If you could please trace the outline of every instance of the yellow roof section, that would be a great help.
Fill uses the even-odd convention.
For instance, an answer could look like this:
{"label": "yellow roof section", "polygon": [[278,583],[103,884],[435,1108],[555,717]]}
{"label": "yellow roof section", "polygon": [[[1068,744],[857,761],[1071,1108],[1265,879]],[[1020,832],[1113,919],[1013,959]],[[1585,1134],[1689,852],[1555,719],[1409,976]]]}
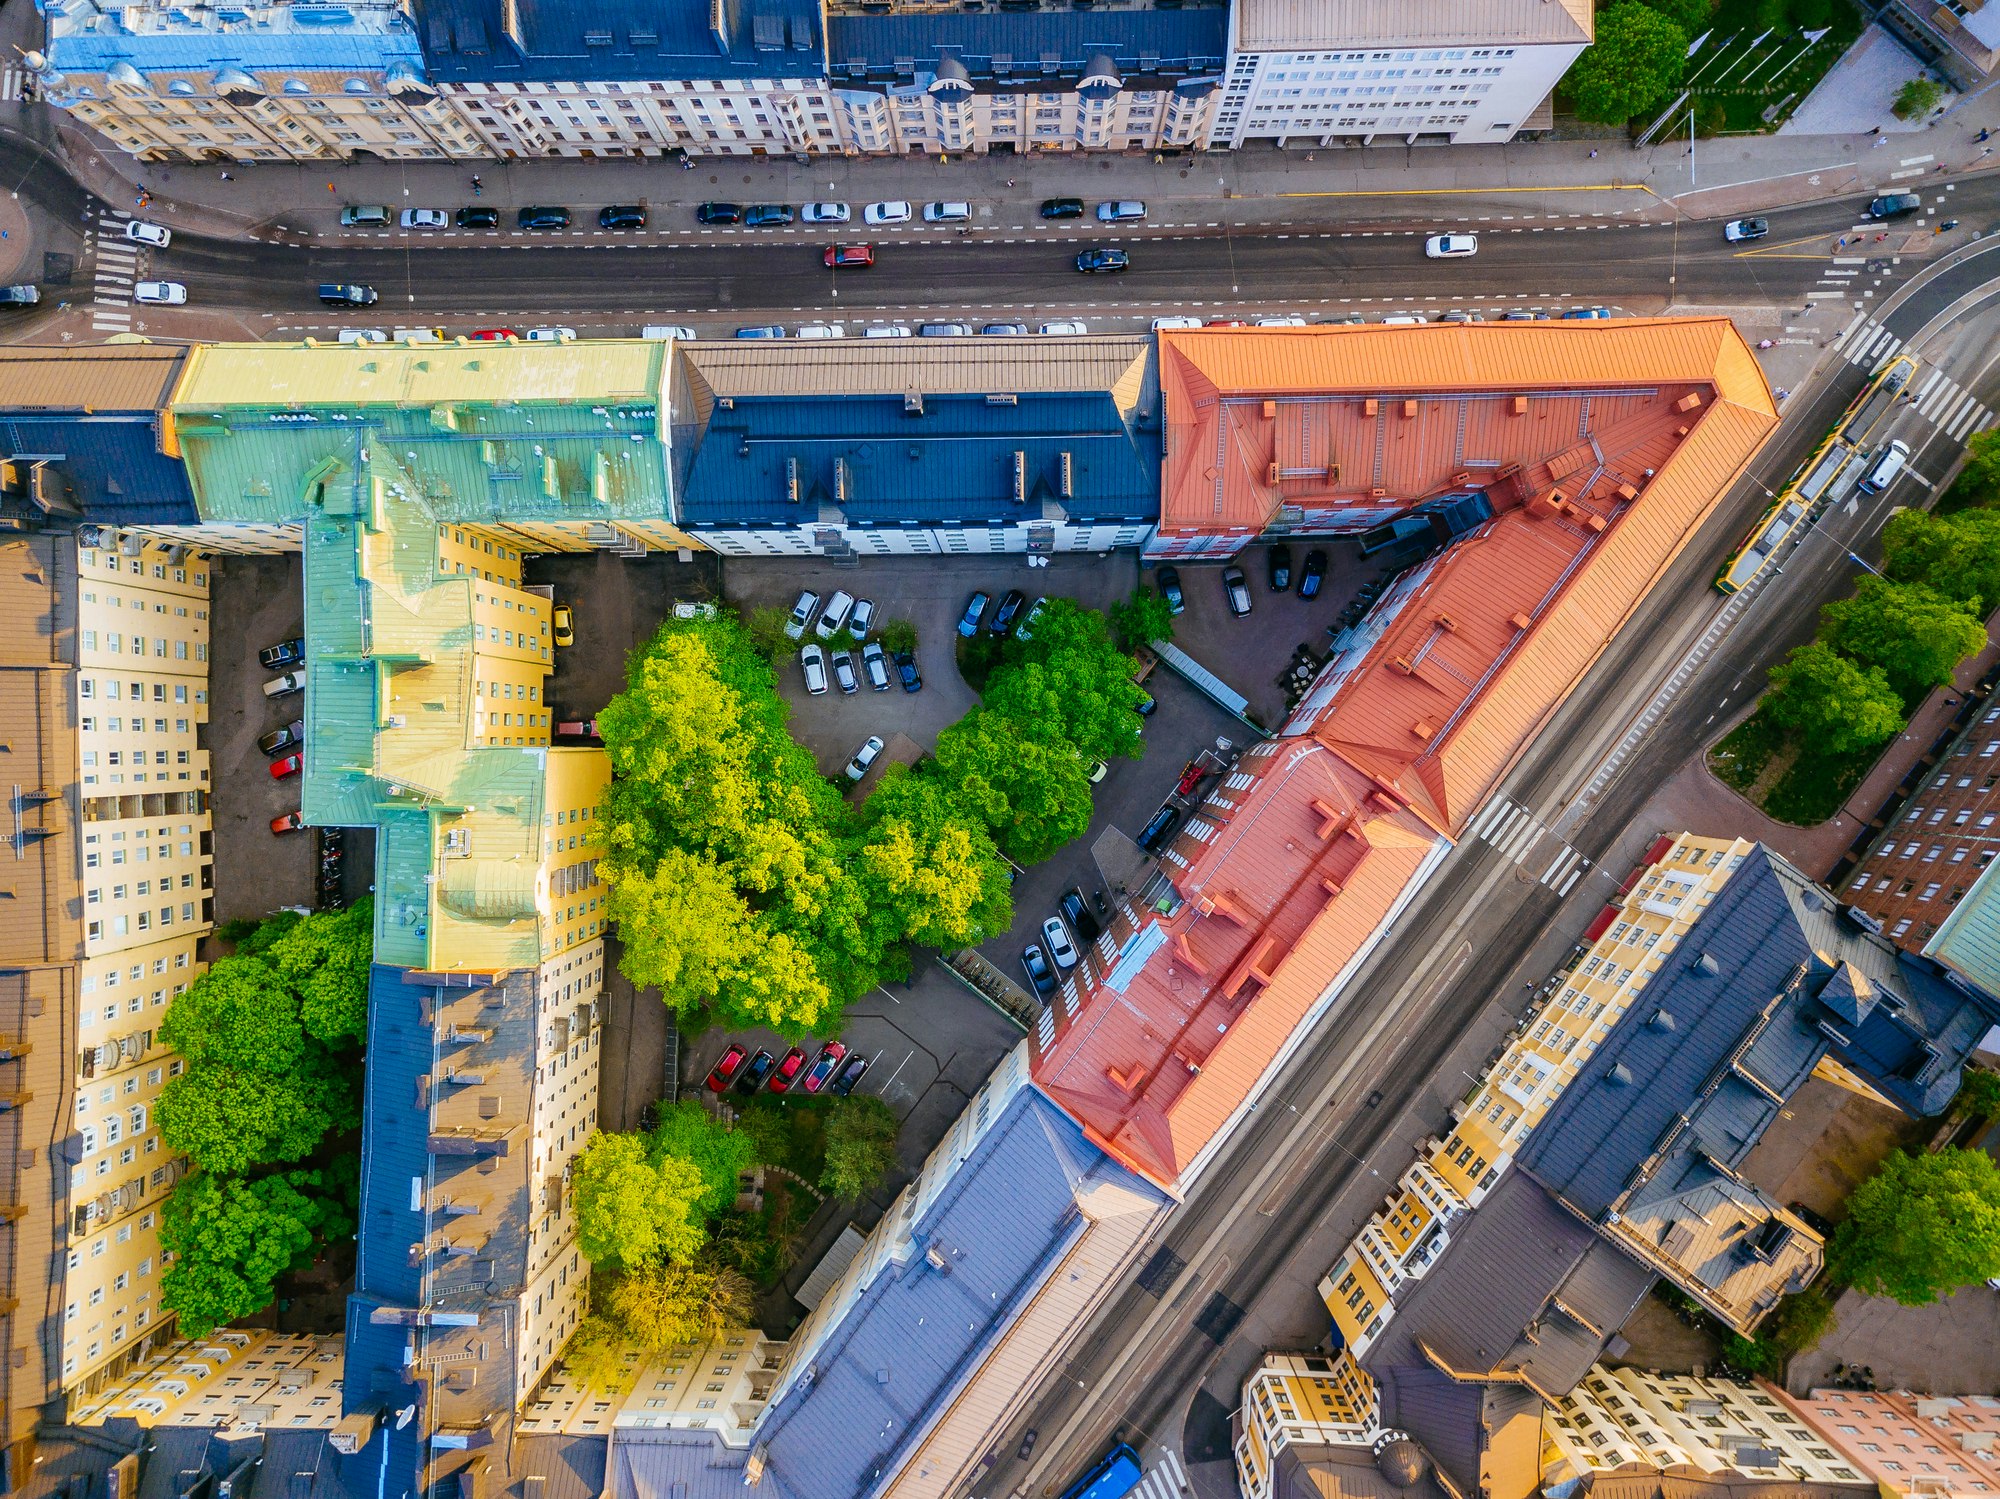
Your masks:
{"label": "yellow roof section", "polygon": [[171,402],[177,410],[232,406],[299,406],[426,405],[450,403],[611,402],[659,402],[668,344],[649,340],[594,340],[546,343],[474,342],[462,338],[444,344],[298,345],[263,343],[195,346]]}

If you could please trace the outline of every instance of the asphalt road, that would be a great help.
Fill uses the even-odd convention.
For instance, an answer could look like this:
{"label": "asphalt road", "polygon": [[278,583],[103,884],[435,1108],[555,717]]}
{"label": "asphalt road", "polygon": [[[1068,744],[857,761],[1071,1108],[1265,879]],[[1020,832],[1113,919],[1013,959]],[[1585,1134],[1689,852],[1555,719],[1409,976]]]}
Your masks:
{"label": "asphalt road", "polygon": [[[1299,1296],[1298,1280],[1325,1265],[1286,1265],[1303,1236],[1330,1215],[1350,1221],[1371,1209],[1409,1159],[1399,1144],[1434,1127],[1437,1096],[1459,1091],[1439,1078],[1461,1037],[1481,1024],[1497,1035],[1571,946],[1630,861],[1615,855],[1656,830],[1634,826],[1637,814],[1664,777],[1699,749],[1726,703],[1760,689],[1767,666],[1810,635],[1820,605],[1851,586],[1850,547],[1865,555],[1898,492],[1835,501],[1807,540],[1708,653],[1594,801],[1579,793],[1722,607],[1708,583],[1782,480],[1830,427],[1866,379],[1862,369],[1840,360],[1794,402],[1789,420],[1524,758],[1501,793],[1557,828],[1597,866],[1565,902],[1482,841],[1469,838],[1453,852],[1322,1029],[1192,1192],[1161,1241],[1185,1266],[1151,1293],[1131,1280],[1114,1295],[1011,1428],[994,1439],[995,1462],[968,1491],[979,1496],[1050,1493],[1116,1436],[1176,1446],[1191,1468],[1217,1453],[1236,1381],[1258,1355],[1256,1331],[1261,1298]],[[1947,311],[1960,316],[1938,339],[1948,373],[1990,403],[1999,356],[1979,308],[1954,306],[2000,267],[1994,251],[1929,280],[1883,320],[1905,340]],[[1913,445],[1912,469],[1933,481],[1951,465],[1957,446],[1904,407],[1891,431]],[[1040,1431],[1034,1462],[1013,1458],[1023,1430]]]}

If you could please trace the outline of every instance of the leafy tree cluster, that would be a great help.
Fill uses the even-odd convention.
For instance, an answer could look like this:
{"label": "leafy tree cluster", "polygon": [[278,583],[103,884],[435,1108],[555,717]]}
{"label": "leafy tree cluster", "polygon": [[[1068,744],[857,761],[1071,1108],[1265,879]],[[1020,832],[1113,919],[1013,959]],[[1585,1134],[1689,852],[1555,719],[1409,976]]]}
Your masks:
{"label": "leafy tree cluster", "polygon": [[1953,1110],[1968,1119],[1982,1121],[2000,1120],[2000,1074],[1980,1068],[1968,1068],[1963,1069],[1960,1089],[1954,1100]]}
{"label": "leafy tree cluster", "polygon": [[1899,89],[1892,106],[1892,112],[1900,119],[1908,121],[1922,118],[1936,108],[1943,98],[1943,89],[1937,82],[1921,76],[1906,81]]}
{"label": "leafy tree cluster", "polygon": [[161,1137],[199,1168],[181,1182],[162,1209],[162,1243],[173,1256],[163,1280],[162,1300],[193,1336],[261,1310],[272,1301],[276,1278],[308,1266],[326,1244],[353,1234],[359,1161],[349,1152],[313,1169],[283,1169],[322,1153],[323,1142],[359,1124],[359,1046],[364,1037],[368,973],[372,950],[372,911],[365,901],[345,910],[302,917],[288,911],[236,933],[236,952],[216,962],[171,1003],[161,1025],[161,1040],[182,1054],[187,1070],[167,1084],[156,1107]]}
{"label": "leafy tree cluster", "polygon": [[1847,1199],[1848,1217],[1838,1228],[1828,1248],[1828,1264],[1836,1276],[1867,1294],[1892,1298],[1903,1305],[1921,1306],[2000,1274],[2000,1167],[1983,1151],[1949,1148],[1921,1155],[1897,1151]]}
{"label": "leafy tree cluster", "polygon": [[1584,120],[1616,125],[1665,106],[1682,86],[1687,70],[1691,34],[1678,15],[1700,7],[1676,6],[1657,8],[1640,0],[1619,0],[1596,14],[1595,41],[1580,54],[1560,86],[1575,113]]}
{"label": "leafy tree cluster", "polygon": [[581,1248],[594,1265],[628,1271],[665,1262],[690,1263],[705,1249],[705,1225],[736,1200],[739,1175],[752,1165],[756,1149],[751,1135],[730,1129],[690,1099],[662,1109],[653,1130],[643,1133],[598,1132],[579,1154],[572,1169],[571,1188]]}
{"label": "leafy tree cluster", "polygon": [[826,1128],[824,1165],[819,1183],[830,1195],[847,1200],[859,1199],[879,1187],[895,1165],[895,1148],[900,1126],[892,1109],[877,1096],[857,1096],[835,1100]]}

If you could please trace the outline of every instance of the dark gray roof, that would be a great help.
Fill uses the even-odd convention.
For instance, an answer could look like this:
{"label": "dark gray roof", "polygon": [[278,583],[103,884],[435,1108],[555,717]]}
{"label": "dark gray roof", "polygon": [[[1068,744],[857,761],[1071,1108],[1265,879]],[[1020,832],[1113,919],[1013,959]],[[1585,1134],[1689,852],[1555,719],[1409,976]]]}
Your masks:
{"label": "dark gray roof", "polygon": [[506,33],[502,0],[417,0],[418,32],[430,78],[440,82],[520,81],[585,82],[605,80],[812,79],[823,76],[824,56],[819,7],[805,0],[596,0],[586,5],[567,0],[517,0],[519,41]]}
{"label": "dark gray roof", "polygon": [[1628,1473],[1599,1473],[1591,1475],[1583,1491],[1592,1499],[1869,1499],[1880,1492],[1875,1484],[1757,1479],[1738,1475],[1708,1474],[1683,1469],[1672,1474]]}
{"label": "dark gray roof", "polygon": [[72,414],[13,411],[0,416],[0,458],[21,462],[44,461],[66,482],[65,499],[90,521],[113,525],[191,524],[198,518],[184,463],[160,452],[154,412]]}
{"label": "dark gray roof", "polygon": [[1273,1464],[1273,1499],[1446,1499],[1447,1492],[1428,1467],[1413,1485],[1398,1485],[1385,1476],[1367,1447],[1348,1445],[1322,1445],[1294,1442],[1281,1449]]}
{"label": "dark gray roof", "polygon": [[1227,6],[1207,5],[1175,10],[1056,10],[1012,12],[841,15],[828,18],[828,73],[836,87],[855,89],[929,88],[939,80],[964,79],[977,92],[1071,89],[1110,70],[1129,90],[1171,88],[1203,92],[1213,86],[1227,50]]}
{"label": "dark gray roof", "polygon": [[[657,1429],[621,1430],[611,1457],[610,1489],[611,1499],[741,1499],[746,1492],[745,1470],[752,1449],[726,1447],[712,1431]],[[755,1488],[746,1490],[757,1499],[814,1499],[837,1490],[813,1487],[808,1474],[806,1488],[793,1487],[784,1475],[767,1468]]]}

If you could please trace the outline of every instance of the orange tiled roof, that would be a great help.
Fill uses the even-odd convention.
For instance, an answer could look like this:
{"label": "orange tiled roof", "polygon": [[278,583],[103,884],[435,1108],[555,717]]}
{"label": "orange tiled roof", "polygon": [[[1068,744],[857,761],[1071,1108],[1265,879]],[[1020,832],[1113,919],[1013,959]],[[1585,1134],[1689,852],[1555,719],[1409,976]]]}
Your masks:
{"label": "orange tiled roof", "polygon": [[1315,1001],[1377,931],[1441,839],[1394,794],[1319,743],[1296,739],[1261,744],[1244,755],[1237,772],[1184,827],[1167,859],[1183,902],[1171,916],[1149,915],[1136,930],[1122,924],[1084,958],[1075,1013],[1059,999],[1055,1038],[1040,1049],[1032,1071],[1037,1084],[1112,1154],[1169,1187],[1248,1095]]}

